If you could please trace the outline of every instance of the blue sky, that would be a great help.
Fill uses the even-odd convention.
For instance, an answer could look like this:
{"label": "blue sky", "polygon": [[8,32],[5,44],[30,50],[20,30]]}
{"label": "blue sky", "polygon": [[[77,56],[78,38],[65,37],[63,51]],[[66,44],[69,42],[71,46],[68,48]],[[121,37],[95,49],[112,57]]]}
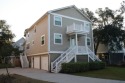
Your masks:
{"label": "blue sky", "polygon": [[24,30],[27,28],[28,28],[38,19],[46,12],[49,10],[50,10],[63,7],[71,5],[75,5],[79,8],[88,8],[93,11],[94,11],[99,8],[103,8],[108,7],[115,10],[116,8],[117,10],[120,6],[120,3],[124,0],[0,0],[0,20],[3,19],[1,20],[6,20],[7,22],[11,27],[12,32],[16,35],[15,39],[14,39],[15,41],[21,38],[24,34]]}

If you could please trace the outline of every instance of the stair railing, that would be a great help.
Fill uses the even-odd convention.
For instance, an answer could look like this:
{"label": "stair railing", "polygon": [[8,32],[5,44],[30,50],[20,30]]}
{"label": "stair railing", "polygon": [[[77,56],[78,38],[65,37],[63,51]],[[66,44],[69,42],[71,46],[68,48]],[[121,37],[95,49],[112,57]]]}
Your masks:
{"label": "stair railing", "polygon": [[63,63],[67,63],[71,61],[76,55],[76,46],[72,48],[73,49],[69,51],[60,61],[56,63],[55,72],[58,73],[61,69],[61,64]]}
{"label": "stair railing", "polygon": [[56,63],[60,61],[66,54],[67,53],[73,48],[71,47],[68,49],[58,57],[55,61],[51,62],[51,71],[56,67]]}

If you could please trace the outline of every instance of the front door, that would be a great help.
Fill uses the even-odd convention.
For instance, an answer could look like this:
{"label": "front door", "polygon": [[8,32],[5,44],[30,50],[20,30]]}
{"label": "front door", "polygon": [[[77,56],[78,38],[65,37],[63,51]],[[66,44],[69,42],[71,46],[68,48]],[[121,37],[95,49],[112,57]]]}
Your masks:
{"label": "front door", "polygon": [[75,39],[72,38],[70,41],[70,47],[76,46],[75,45]]}

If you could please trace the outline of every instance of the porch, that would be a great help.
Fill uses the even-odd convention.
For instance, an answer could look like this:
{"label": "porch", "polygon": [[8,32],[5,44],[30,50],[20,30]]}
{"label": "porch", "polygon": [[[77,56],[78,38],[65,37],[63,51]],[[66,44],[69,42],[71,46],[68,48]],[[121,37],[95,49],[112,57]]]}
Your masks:
{"label": "porch", "polygon": [[[74,23],[71,25],[67,26],[67,31],[65,32],[69,35],[70,47],[74,47],[75,45],[76,49],[76,54],[79,54],[77,55],[81,54],[79,55],[83,54],[82,55],[84,54],[88,54],[88,50],[86,49],[88,49],[87,42],[87,35],[90,31],[90,25],[89,27],[90,24],[86,22],[87,23],[82,24],[78,24]],[[82,37],[84,39],[79,39]],[[77,42],[79,41],[83,43],[81,43]]]}
{"label": "porch", "polygon": [[82,24],[78,24],[74,23],[68,26],[67,25],[67,29],[66,33],[70,35],[73,34],[77,33],[78,34],[88,34],[90,31],[90,23],[86,22]]}

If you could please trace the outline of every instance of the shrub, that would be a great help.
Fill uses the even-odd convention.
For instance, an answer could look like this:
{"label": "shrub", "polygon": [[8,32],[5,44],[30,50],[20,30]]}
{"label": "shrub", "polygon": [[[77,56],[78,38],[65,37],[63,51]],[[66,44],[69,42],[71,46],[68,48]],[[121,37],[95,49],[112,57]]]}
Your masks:
{"label": "shrub", "polygon": [[105,63],[103,62],[90,62],[89,65],[89,69],[91,70],[95,70],[104,69],[105,67]]}
{"label": "shrub", "polygon": [[62,64],[62,68],[60,72],[65,73],[72,73],[83,72],[91,70],[96,70],[105,68],[105,63],[103,62],[94,62],[86,63],[82,62],[79,62],[75,63],[64,63]]}
{"label": "shrub", "polygon": [[11,68],[15,67],[10,64],[2,64],[4,63],[0,64],[0,69],[8,67],[6,68]]}
{"label": "shrub", "polygon": [[89,70],[89,66],[88,63],[83,63],[77,62],[79,63],[64,63],[62,64],[62,68],[60,72],[65,73],[70,73],[81,72],[88,71]]}

